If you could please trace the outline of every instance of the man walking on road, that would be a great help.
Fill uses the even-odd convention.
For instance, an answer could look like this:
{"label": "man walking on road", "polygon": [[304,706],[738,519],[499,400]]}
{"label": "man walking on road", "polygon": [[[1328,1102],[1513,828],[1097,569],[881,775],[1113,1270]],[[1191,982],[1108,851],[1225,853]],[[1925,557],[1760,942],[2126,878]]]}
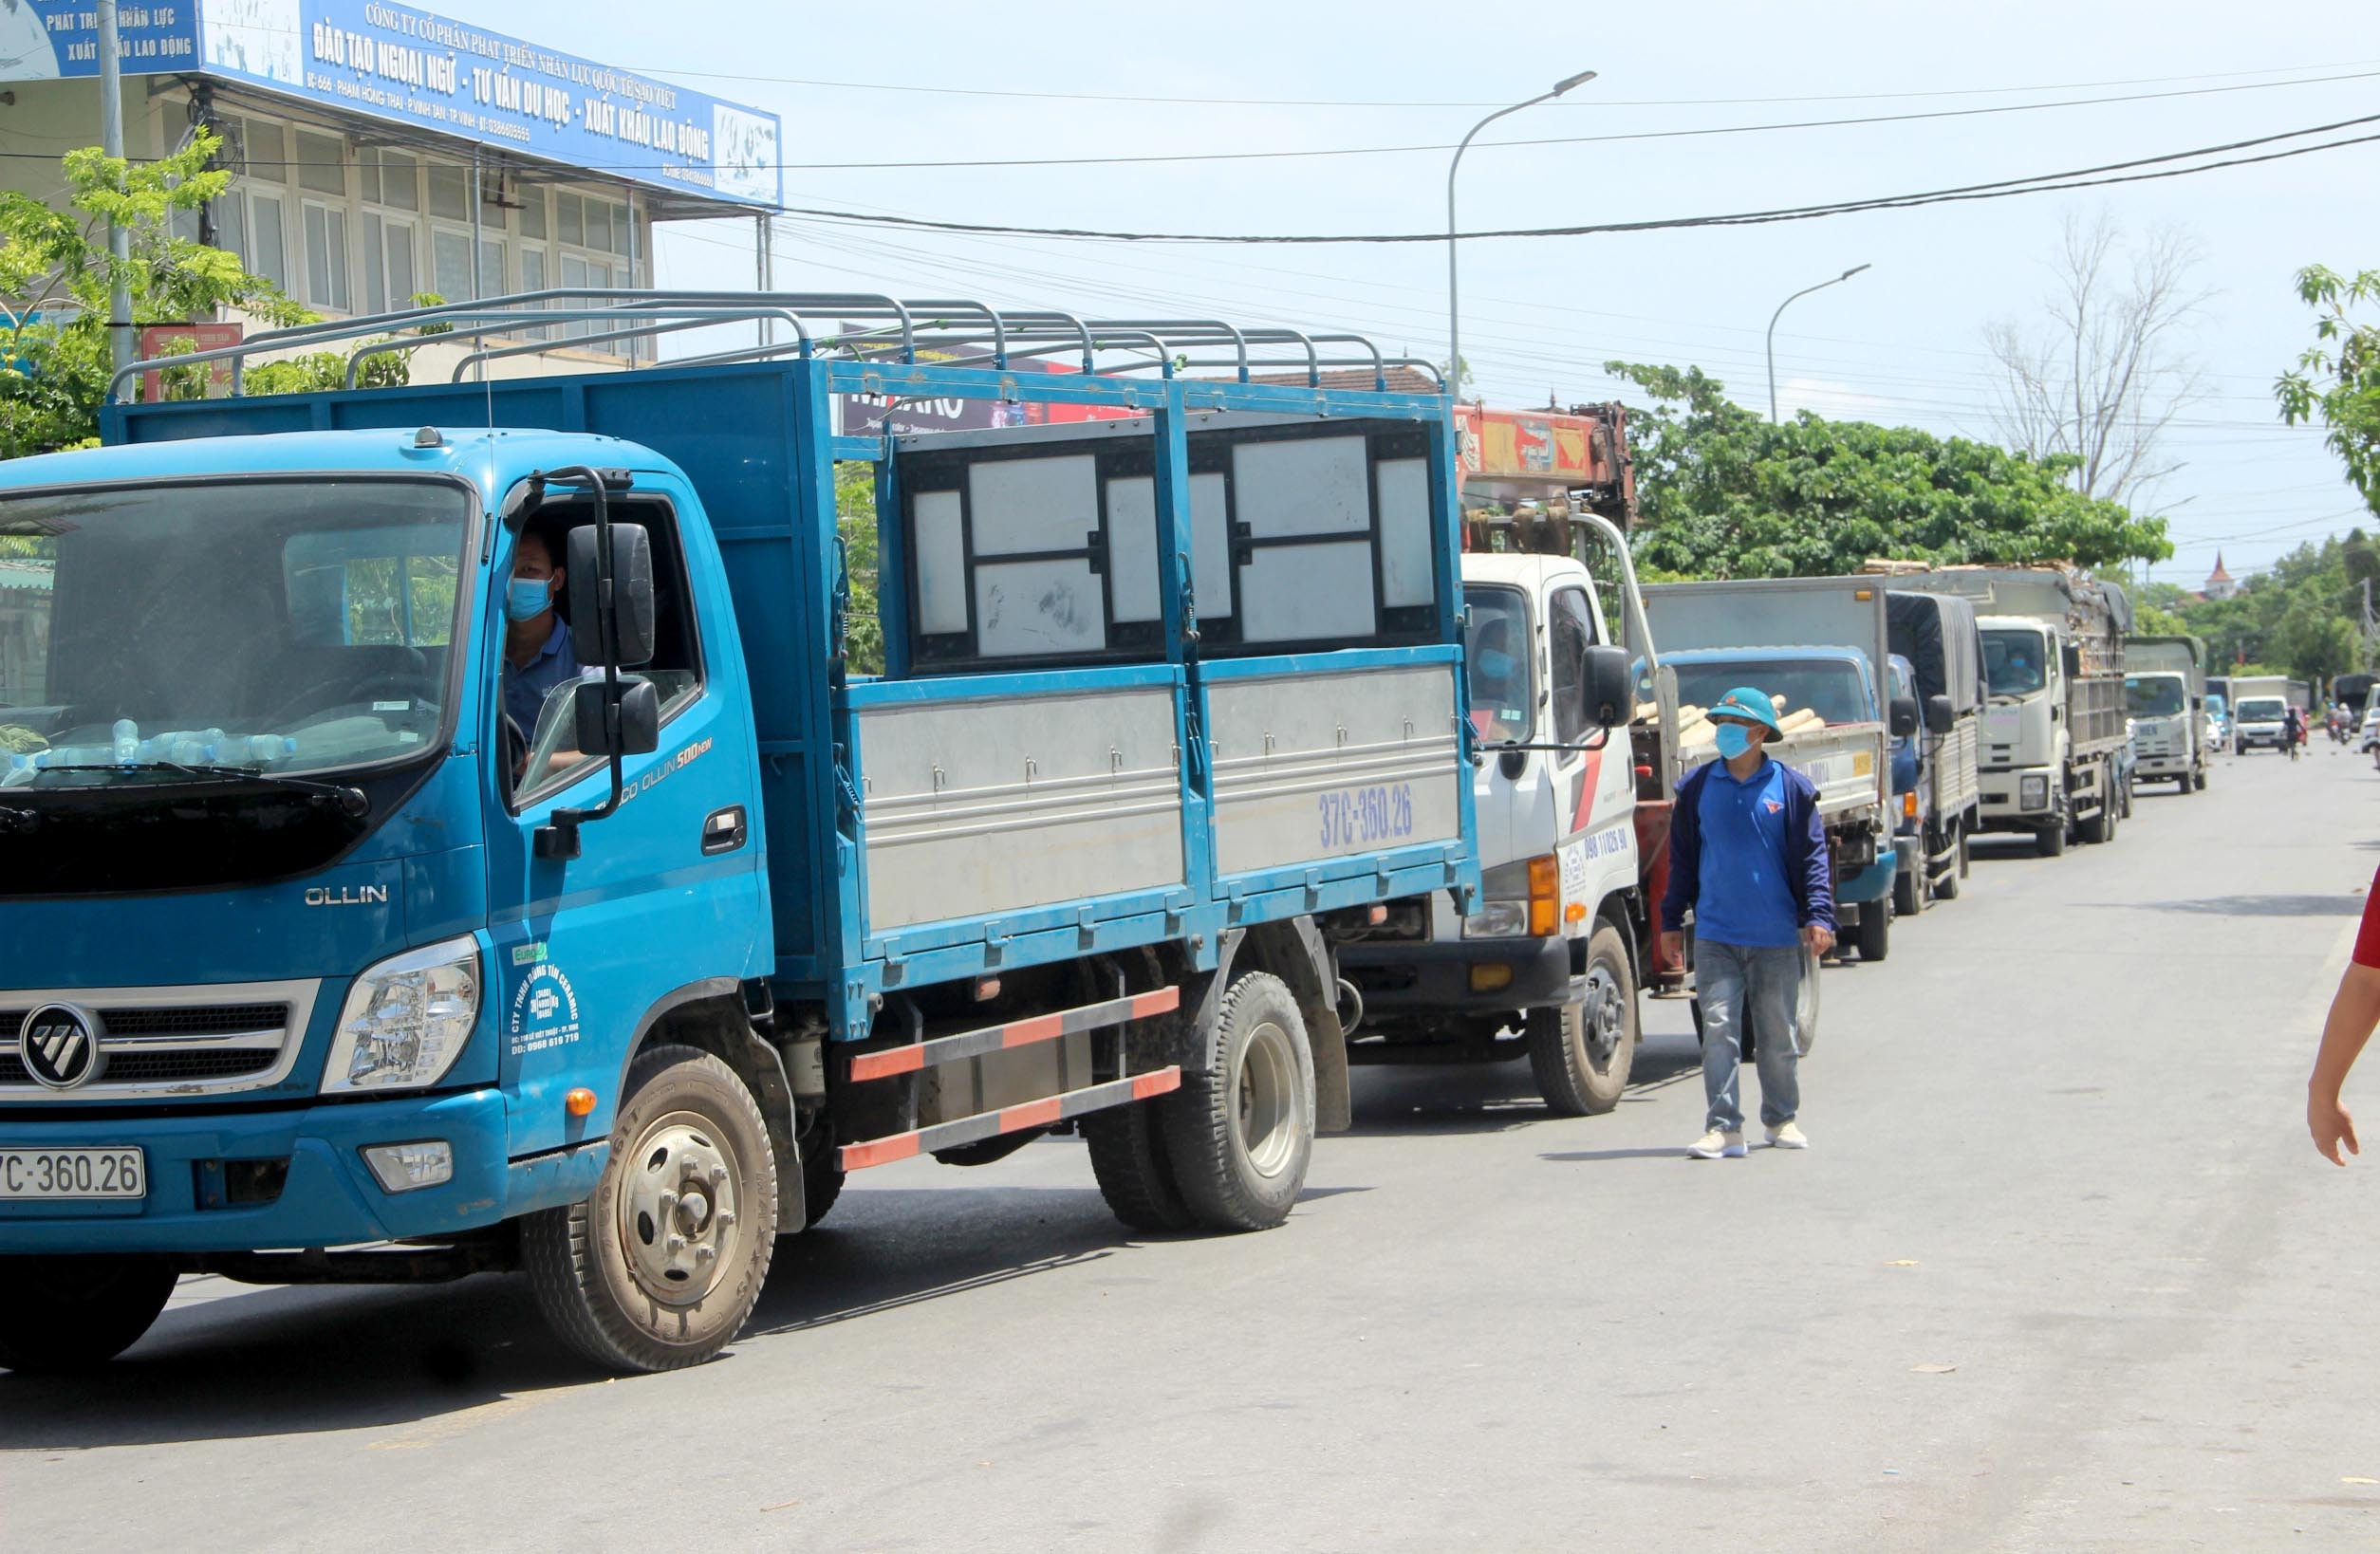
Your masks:
{"label": "man walking on road", "polygon": [[1720,759],[1693,770],[1679,784],[1669,843],[1669,879],[1661,912],[1665,953],[1683,960],[1684,916],[1690,909],[1696,917],[1696,983],[1702,1026],[1707,1132],[1687,1152],[1700,1159],[1745,1156],[1739,1085],[1747,1018],[1756,1029],[1762,1119],[1772,1147],[1801,1150],[1809,1143],[1794,1120],[1798,1108],[1797,1063],[1802,1040],[1795,1018],[1805,946],[1821,956],[1833,946],[1835,922],[1830,858],[1817,810],[1817,791],[1806,777],[1768,758],[1761,746],[1780,731],[1771,698],[1754,687],[1734,689],[1709,710]]}

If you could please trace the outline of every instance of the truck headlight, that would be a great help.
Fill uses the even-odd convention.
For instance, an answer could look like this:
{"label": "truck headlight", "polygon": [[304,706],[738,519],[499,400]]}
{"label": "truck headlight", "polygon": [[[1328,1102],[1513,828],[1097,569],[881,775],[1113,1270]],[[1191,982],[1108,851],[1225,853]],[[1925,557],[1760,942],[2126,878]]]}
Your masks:
{"label": "truck headlight", "polygon": [[1467,938],[1503,938],[1526,936],[1530,929],[1530,903],[1525,900],[1486,901],[1478,912],[1462,920],[1462,937]]}
{"label": "truck headlight", "polygon": [[357,979],[343,1006],[321,1087],[323,1093],[423,1087],[441,1080],[465,1046],[477,1019],[483,980],[477,942],[466,935],[412,951],[379,963]]}
{"label": "truck headlight", "polygon": [[2030,775],[2021,778],[2019,786],[2019,807],[2028,810],[2047,807],[2047,775]]}

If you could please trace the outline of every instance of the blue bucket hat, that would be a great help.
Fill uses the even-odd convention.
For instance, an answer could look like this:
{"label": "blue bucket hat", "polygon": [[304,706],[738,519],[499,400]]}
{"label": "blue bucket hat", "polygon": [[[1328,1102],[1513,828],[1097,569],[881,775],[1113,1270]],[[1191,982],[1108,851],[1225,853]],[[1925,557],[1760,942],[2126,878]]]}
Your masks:
{"label": "blue bucket hat", "polygon": [[1713,718],[1729,715],[1759,722],[1773,731],[1781,731],[1773,703],[1767,694],[1753,687],[1739,687],[1730,691],[1707,710],[1706,716]]}

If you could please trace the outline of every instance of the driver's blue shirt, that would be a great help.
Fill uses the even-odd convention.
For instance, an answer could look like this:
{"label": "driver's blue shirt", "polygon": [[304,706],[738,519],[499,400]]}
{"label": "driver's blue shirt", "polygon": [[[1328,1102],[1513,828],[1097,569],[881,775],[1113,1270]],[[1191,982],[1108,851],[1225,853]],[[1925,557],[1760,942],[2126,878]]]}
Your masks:
{"label": "driver's blue shirt", "polygon": [[515,669],[508,660],[504,671],[502,688],[505,711],[517,724],[525,740],[534,740],[539,712],[548,695],[554,687],[582,675],[567,630],[557,617],[553,620],[546,641],[536,656],[524,666]]}

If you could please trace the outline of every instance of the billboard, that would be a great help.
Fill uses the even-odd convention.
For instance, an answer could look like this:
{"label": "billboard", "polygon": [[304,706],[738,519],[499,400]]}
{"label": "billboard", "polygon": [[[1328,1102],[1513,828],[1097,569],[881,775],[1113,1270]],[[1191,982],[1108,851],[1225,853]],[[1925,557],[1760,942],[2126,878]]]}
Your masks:
{"label": "billboard", "polygon": [[[176,5],[124,6],[120,12],[121,66],[127,74],[195,73],[250,84],[282,95],[694,195],[772,209],[780,202],[781,125],[776,116],[451,19],[418,7],[377,0],[183,0]],[[97,13],[85,0],[0,0],[0,82],[98,74]]]}

